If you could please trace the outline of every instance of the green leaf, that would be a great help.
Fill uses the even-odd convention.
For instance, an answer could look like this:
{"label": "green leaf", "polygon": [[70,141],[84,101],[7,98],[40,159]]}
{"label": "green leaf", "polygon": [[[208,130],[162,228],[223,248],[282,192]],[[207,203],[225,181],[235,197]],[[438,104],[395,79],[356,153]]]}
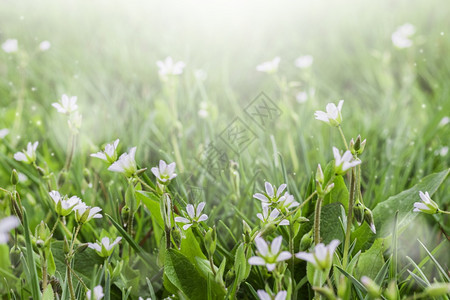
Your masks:
{"label": "green leaf", "polygon": [[384,263],[383,252],[384,252],[383,241],[382,239],[377,239],[369,249],[364,252],[359,256],[359,260],[356,266],[355,273],[356,278],[361,278],[362,276],[366,276],[370,278],[375,278],[380,270],[383,266],[385,262]]}
{"label": "green leaf", "polygon": [[54,300],[54,293],[51,285],[49,284],[43,293],[42,298],[44,300]]}
{"label": "green leaf", "polygon": [[207,283],[187,257],[173,249],[167,249],[165,255],[165,263],[164,274],[171,284],[183,293],[189,299],[195,300],[196,299],[203,300],[207,298]]}
{"label": "green leaf", "polygon": [[181,240],[180,253],[181,253],[188,258],[191,263],[195,264],[196,262],[196,257],[200,257],[201,258],[206,259],[206,257],[201,250],[200,246],[195,237],[191,229],[184,232],[186,236]]}
{"label": "green leaf", "polygon": [[23,212],[23,222],[24,232],[26,244],[26,259],[29,270],[30,276],[31,288],[33,299],[41,299],[41,294],[39,286],[39,280],[37,272],[34,258],[34,254],[31,241],[30,228],[29,230],[28,217],[25,209]]}
{"label": "green leaf", "polygon": [[152,193],[143,191],[137,191],[136,194],[137,199],[143,203],[147,207],[150,212],[151,216],[161,228],[164,228],[164,221],[161,215],[160,210],[160,202],[159,197],[158,197]]}
{"label": "green leaf", "polygon": [[355,250],[367,249],[370,245],[370,241],[375,240],[376,237],[387,237],[392,233],[394,212],[398,210],[398,231],[401,232],[418,214],[413,212],[413,203],[419,201],[420,199],[418,195],[419,191],[428,191],[430,195],[434,194],[439,187],[444,181],[450,172],[450,168],[441,172],[432,174],[424,178],[417,184],[413,187],[398,194],[390,197],[386,200],[378,204],[372,211],[377,232],[376,236],[370,232],[370,228],[365,223],[352,233],[352,239],[357,239]]}
{"label": "green leaf", "polygon": [[337,203],[335,202],[341,203],[344,207],[346,212],[348,210],[349,192],[342,176],[336,176],[334,180],[334,187],[329,194],[326,195],[324,199],[324,204]]}

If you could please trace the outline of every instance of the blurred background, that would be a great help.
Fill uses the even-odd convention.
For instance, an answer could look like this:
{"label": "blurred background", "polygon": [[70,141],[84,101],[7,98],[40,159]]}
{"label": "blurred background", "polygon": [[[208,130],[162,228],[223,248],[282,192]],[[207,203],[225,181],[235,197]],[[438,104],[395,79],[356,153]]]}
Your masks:
{"label": "blurred background", "polygon": [[[2,1],[0,5],[0,42],[4,47],[0,54],[0,127],[10,131],[2,139],[0,165],[1,184],[7,184],[11,168],[15,167],[28,177],[30,185],[37,175],[12,159],[13,153],[25,147],[28,141],[40,141],[38,159],[56,170],[64,163],[69,134],[65,119],[50,105],[63,95],[76,96],[83,119],[72,172],[73,189],[98,198],[100,189],[84,178],[85,168],[106,178],[114,178],[102,164],[88,156],[103,145],[119,138],[122,152],[136,145],[139,165],[151,168],[161,159],[176,162],[180,185],[185,184],[200,188],[202,200],[217,207],[216,213],[229,222],[233,222],[234,211],[222,208],[228,203],[234,203],[245,216],[254,216],[256,209],[251,195],[262,187],[265,179],[277,185],[287,180],[292,193],[299,199],[303,198],[308,181],[318,162],[323,164],[332,159],[332,146],[345,148],[336,130],[314,119],[314,110],[324,110],[327,103],[344,99],[343,128],[348,140],[360,134],[368,140],[363,158],[363,187],[366,206],[371,207],[415,184],[426,175],[449,168],[450,162],[448,150],[450,138],[450,62],[447,58],[450,50],[450,7],[447,0],[345,1]],[[246,110],[262,92],[278,110],[268,127],[260,127]],[[417,235],[436,245],[442,237],[441,230],[427,226],[434,223],[421,215],[421,223],[404,236],[406,242]],[[252,132],[238,149],[229,146],[224,135],[236,119]],[[212,144],[226,157],[217,174],[213,174],[201,162]],[[185,66],[180,74],[163,76],[157,62],[164,65],[168,56]],[[448,183],[434,197],[444,210],[450,203]],[[4,44],[11,39],[17,39],[17,52],[13,44]],[[109,186],[114,187],[114,179],[110,179]]]}

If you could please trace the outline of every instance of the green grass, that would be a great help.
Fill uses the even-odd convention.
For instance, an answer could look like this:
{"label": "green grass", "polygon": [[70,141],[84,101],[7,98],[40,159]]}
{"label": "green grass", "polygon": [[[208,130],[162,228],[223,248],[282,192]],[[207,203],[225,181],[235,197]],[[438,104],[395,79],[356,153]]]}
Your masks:
{"label": "green grass", "polygon": [[[64,185],[58,187],[62,193],[80,196],[87,204],[99,206],[112,217],[112,222],[119,222],[127,184],[119,175],[107,171],[104,163],[88,156],[119,137],[121,153],[136,145],[138,166],[150,169],[162,159],[176,162],[178,177],[170,186],[178,210],[191,200],[186,194],[198,187],[199,200],[206,201],[207,224],[218,226],[217,268],[223,257],[234,256],[236,241],[241,239],[243,217],[252,226],[258,224],[259,201],[252,198],[253,193],[263,190],[265,180],[277,185],[285,182],[298,202],[307,198],[309,181],[319,162],[323,167],[333,158],[331,147],[345,148],[336,130],[314,119],[314,110],[324,110],[326,103],[345,99],[343,110],[343,128],[348,139],[360,135],[368,141],[362,158],[362,188],[365,204],[372,210],[381,202],[417,184],[427,175],[450,168],[450,154],[435,154],[449,145],[450,125],[438,126],[443,117],[450,116],[450,61],[446,58],[450,49],[449,5],[444,0],[418,1],[328,1],[324,3],[275,4],[267,2],[246,4],[230,3],[217,5],[196,3],[132,2],[118,5],[99,2],[61,3],[53,1],[1,2],[0,7],[0,43],[9,38],[18,38],[20,52],[12,54],[0,53],[0,129],[9,127],[10,133],[0,143],[0,187],[10,189],[10,171],[15,168],[29,179],[17,186],[27,211],[32,235],[36,226],[43,218],[52,226],[55,220],[44,181],[32,167],[15,161],[12,156],[30,141],[39,141],[37,163],[57,174],[64,165],[70,133],[65,118],[50,105],[64,94],[76,95],[83,120],[73,162]],[[151,272],[140,266],[137,253],[141,253],[154,264],[163,262],[149,211],[141,205],[137,215],[133,249],[126,265],[115,275],[113,267],[118,265],[119,252],[111,261],[111,296],[120,298],[133,283],[132,297],[150,294],[145,277],[149,278],[158,298],[163,296],[162,273],[153,266]],[[450,248],[442,230],[448,227],[448,217],[439,217],[440,227],[433,216],[421,216],[398,237],[399,276],[403,279],[410,275],[405,268],[413,269],[405,255],[418,263],[428,255],[418,243],[417,238],[430,250],[441,247],[434,256],[448,270]],[[282,111],[272,126],[263,130],[245,114],[244,108],[263,91]],[[239,154],[234,153],[220,139],[220,135],[238,116],[255,132],[255,140]],[[223,149],[233,163],[214,179],[198,163],[202,152],[211,142]],[[185,72],[170,85],[159,80],[156,62],[168,56],[186,63]],[[393,31],[408,21],[416,27],[413,47],[400,50],[393,46],[390,38]],[[119,234],[107,217],[84,227],[78,240],[93,243],[103,229],[113,235]],[[257,64],[281,56],[280,69],[275,76],[255,71]],[[450,210],[449,183],[445,181],[433,197],[442,209]],[[256,290],[264,288],[264,275],[253,266],[248,283]],[[312,69],[302,70],[294,67],[294,59],[305,54],[314,55]],[[295,100],[296,92],[315,89],[305,104]],[[430,281],[439,275],[433,265],[426,263],[424,273]],[[239,298],[252,299],[252,289],[241,283]],[[9,214],[7,196],[2,194],[0,217]],[[49,40],[53,46],[46,52],[37,51],[37,47],[42,40]],[[207,80],[200,80],[193,74],[198,69],[206,70]],[[205,105],[210,115],[203,120],[197,112]],[[402,291],[406,296],[419,288],[412,284]],[[128,253],[128,245],[124,240],[121,255]],[[7,294],[4,283],[0,283],[0,292]],[[64,233],[58,230],[55,237],[61,239]],[[228,257],[226,270],[234,263]],[[147,174],[153,182],[155,178],[148,169]],[[73,220],[68,220],[68,227],[72,229]],[[21,277],[19,267],[15,275]]]}

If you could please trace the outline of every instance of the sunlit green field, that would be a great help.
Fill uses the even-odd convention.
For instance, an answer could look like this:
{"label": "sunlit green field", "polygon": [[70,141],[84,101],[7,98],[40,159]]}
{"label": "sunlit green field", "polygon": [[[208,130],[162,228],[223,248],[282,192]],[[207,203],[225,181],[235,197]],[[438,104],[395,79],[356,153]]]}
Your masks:
{"label": "sunlit green field", "polygon": [[[450,122],[450,7],[447,1],[303,1],[295,2],[184,1],[45,1],[0,1],[0,220],[16,214],[21,224],[0,227],[0,294],[2,299],[86,299],[136,299],[339,299],[449,299],[450,229],[449,212]],[[298,202],[297,208],[286,208],[273,197],[268,208],[280,212],[278,219],[263,223],[256,215],[263,212],[261,201],[253,197],[257,192],[268,196],[265,181],[276,188],[285,183],[289,194]],[[288,251],[291,258],[276,262],[276,270],[248,262],[251,257],[262,255],[256,241],[272,241],[282,235],[281,251]],[[81,221],[71,207],[66,217],[49,193],[80,197],[88,206],[101,208],[101,218]],[[335,167],[333,146],[343,151],[359,134],[366,143],[364,153],[351,156],[361,164],[341,174]],[[340,242],[328,267],[322,269],[293,255],[300,252],[314,253],[319,242],[329,245],[336,238]],[[340,128],[315,119],[315,111],[325,111],[328,103],[336,104],[344,98]],[[179,217],[190,219],[186,205],[203,203],[208,218],[184,229]],[[131,153],[136,146],[135,167],[129,174],[107,170],[124,153]],[[346,212],[351,203],[361,202],[373,215],[374,234],[367,219],[360,224]],[[413,212],[414,202],[421,202],[419,191],[428,192],[440,209],[434,213]],[[176,163],[176,177],[159,182],[151,169],[161,162]],[[106,237],[122,240],[108,253],[98,253],[87,244]],[[60,102],[64,95],[77,97],[77,109],[63,114],[52,104]],[[92,156],[116,140],[121,139],[109,162]],[[13,157],[37,140],[36,156],[27,163]],[[335,183],[331,192],[321,197],[318,163],[323,168],[325,185]],[[404,23],[414,30],[399,37]],[[315,222],[318,207],[322,207],[320,222]],[[88,294],[99,285],[103,293]],[[168,68],[167,56],[173,60],[174,68]],[[313,236],[320,224],[319,240]],[[289,219],[289,225],[278,224]]]}

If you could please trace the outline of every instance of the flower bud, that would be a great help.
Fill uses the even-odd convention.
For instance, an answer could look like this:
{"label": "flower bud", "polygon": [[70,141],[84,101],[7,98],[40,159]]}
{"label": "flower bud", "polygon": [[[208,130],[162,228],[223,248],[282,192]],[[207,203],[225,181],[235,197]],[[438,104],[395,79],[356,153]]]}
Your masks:
{"label": "flower bud", "polygon": [[336,298],[336,297],[333,290],[327,286],[323,286],[325,287],[313,287],[313,290],[317,291],[320,295],[325,296],[326,299],[335,300]]}
{"label": "flower bud", "polygon": [[69,254],[70,250],[69,244],[67,239],[65,235],[64,238],[63,249],[65,254]]}
{"label": "flower bud", "polygon": [[387,288],[385,289],[384,294],[387,300],[398,300],[398,289],[396,280],[392,280],[389,284]]}
{"label": "flower bud", "polygon": [[373,280],[366,276],[362,276],[361,281],[366,288],[370,296],[374,298],[379,298],[381,295],[381,291],[380,286],[376,284]]}
{"label": "flower bud", "polygon": [[19,177],[17,171],[14,169],[13,168],[11,175],[11,184],[15,186],[16,185],[19,183]]}
{"label": "flower bud", "polygon": [[360,200],[357,200],[357,202],[355,206],[353,208],[353,213],[355,217],[355,218],[359,225],[360,225],[364,222],[364,218],[365,214],[364,215],[365,210],[365,206],[358,201]]}
{"label": "flower bud", "polygon": [[316,175],[315,180],[316,178],[316,184],[321,185],[323,185],[324,181],[324,175],[320,164],[318,164],[317,171],[316,170]]}
{"label": "flower bud", "polygon": [[80,244],[76,247],[75,251],[76,255],[77,253],[81,253],[85,251],[85,249],[89,248],[88,247],[88,244],[86,243],[82,244]]}
{"label": "flower bud", "polygon": [[36,227],[35,232],[35,236],[37,240],[41,240],[45,242],[46,243],[51,238],[50,231],[50,230],[47,225],[44,221],[41,221]]}
{"label": "flower bud", "polygon": [[172,237],[178,249],[180,249],[181,245],[182,238],[182,234],[180,228],[176,227],[171,232]]}
{"label": "flower bud", "polygon": [[364,219],[370,227],[371,231],[375,234],[376,234],[376,228],[374,222],[373,215],[371,211],[371,210],[366,207],[364,210]]}
{"label": "flower bud", "polygon": [[209,256],[212,256],[214,253],[216,249],[216,230],[215,225],[213,228],[209,228],[205,235],[205,246]]}
{"label": "flower bud", "polygon": [[312,245],[313,237],[312,239],[313,234],[313,230],[310,230],[309,232],[302,236],[300,243],[300,250],[303,251],[307,251],[310,247]]}
{"label": "flower bud", "polygon": [[129,215],[130,211],[129,207],[126,205],[124,206],[123,207],[121,211],[121,216],[124,223],[128,222]]}
{"label": "flower bud", "polygon": [[436,283],[433,283],[425,289],[424,293],[429,296],[432,297],[437,297],[447,295],[450,293],[450,283],[438,282],[434,282]]}
{"label": "flower bud", "polygon": [[251,238],[252,230],[248,224],[248,223],[243,220],[243,238],[246,244],[251,242]]}
{"label": "flower bud", "polygon": [[328,184],[323,192],[323,194],[324,196],[331,192],[331,191],[334,187],[335,186],[334,183],[330,183],[332,184]]}

